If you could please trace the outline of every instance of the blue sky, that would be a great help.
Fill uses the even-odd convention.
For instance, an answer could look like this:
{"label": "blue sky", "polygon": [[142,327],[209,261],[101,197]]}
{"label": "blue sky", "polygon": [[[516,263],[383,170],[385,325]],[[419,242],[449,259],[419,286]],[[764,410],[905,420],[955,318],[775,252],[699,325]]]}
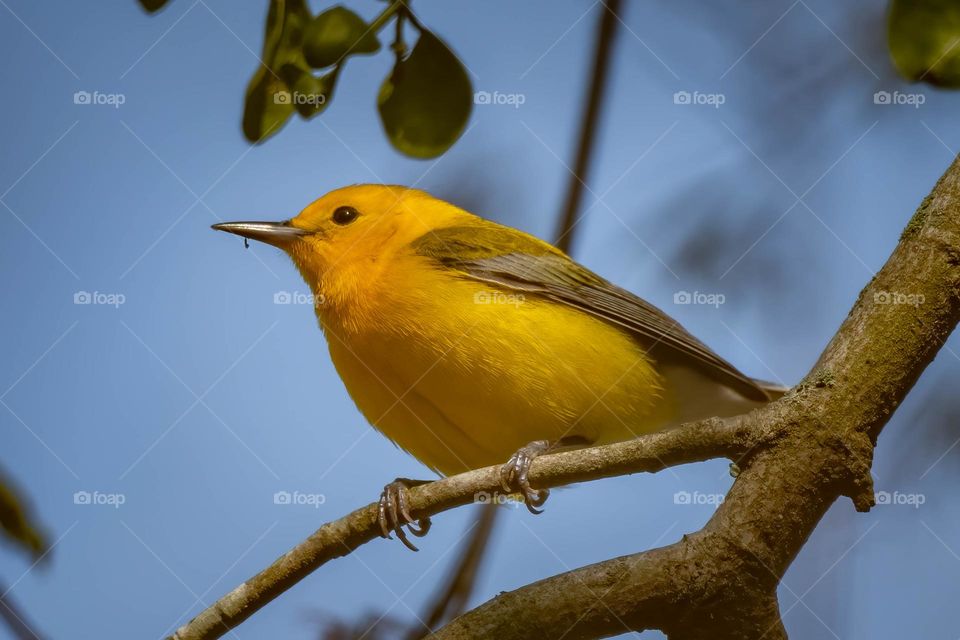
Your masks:
{"label": "blue sky", "polygon": [[[0,554],[0,576],[44,637],[161,637],[294,545],[323,523],[371,501],[395,476],[428,477],[430,473],[367,426],[336,377],[310,306],[274,304],[275,293],[308,291],[284,255],[208,230],[218,220],[288,218],[327,190],[357,182],[411,183],[542,237],[551,237],[568,175],[598,6],[587,2],[415,2],[419,17],[458,52],[477,90],[523,95],[523,105],[476,105],[465,136],[439,161],[407,160],[388,146],[376,117],[375,94],[392,61],[388,54],[350,60],[329,110],[310,123],[294,121],[264,146],[250,147],[240,135],[241,95],[260,53],[265,3],[175,0],[159,16],[146,16],[136,4],[0,1],[0,15],[5,152],[0,157],[0,261],[3,267],[0,360],[0,465],[24,489],[55,546],[47,561],[37,566],[11,548]],[[883,264],[907,218],[960,148],[956,95],[898,81],[884,52],[882,14],[813,2],[772,2],[727,30],[697,3],[627,3],[575,255],[582,263],[661,306],[748,374],[793,384],[809,369],[870,276]],[[952,637],[960,531],[952,488],[958,470],[949,430],[939,429],[956,408],[939,402],[960,369],[954,337],[880,440],[875,470],[878,491],[924,497],[922,506],[890,505],[857,515],[847,501],[836,504],[784,580],[781,595],[787,628],[799,637]],[[556,491],[542,517],[513,509],[502,519],[476,601],[583,564],[673,541],[704,524],[731,480],[722,461]],[[415,621],[474,517],[471,508],[440,515],[418,555],[381,540],[324,567],[235,631],[238,638],[314,638],[321,615],[354,619],[373,611]],[[723,294],[722,306],[675,305],[680,291]],[[323,495],[320,505],[275,505],[278,490]],[[876,91],[924,96],[920,106],[875,103]],[[74,104],[77,91],[122,96],[123,104]],[[370,18],[382,4],[356,0],[347,5]],[[706,496],[701,504],[676,504],[677,492]],[[76,492],[88,493],[105,504],[75,504]]]}

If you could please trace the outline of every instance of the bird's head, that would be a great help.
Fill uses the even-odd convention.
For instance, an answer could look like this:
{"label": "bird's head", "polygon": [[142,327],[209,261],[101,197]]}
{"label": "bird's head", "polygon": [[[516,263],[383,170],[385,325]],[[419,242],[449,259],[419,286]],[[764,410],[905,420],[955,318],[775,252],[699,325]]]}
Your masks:
{"label": "bird's head", "polygon": [[278,222],[232,222],[216,224],[212,228],[270,244],[283,250],[290,256],[311,288],[325,297],[344,298],[364,283],[376,280],[379,272],[388,267],[392,257],[415,239],[431,230],[451,224],[465,212],[422,191],[394,185],[355,185],[331,191],[306,207],[294,218]]}

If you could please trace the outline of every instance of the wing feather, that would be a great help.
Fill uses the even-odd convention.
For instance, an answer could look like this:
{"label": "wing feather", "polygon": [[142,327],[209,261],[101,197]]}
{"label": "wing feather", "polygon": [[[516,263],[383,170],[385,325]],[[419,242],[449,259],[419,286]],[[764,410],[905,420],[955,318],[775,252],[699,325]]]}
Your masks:
{"label": "wing feather", "polygon": [[625,330],[655,359],[670,359],[689,366],[694,366],[750,399],[764,401],[771,399],[762,386],[742,373],[683,328],[680,324],[658,308],[595,274],[550,245],[531,236],[479,219],[476,224],[434,230],[415,241],[412,246],[416,252],[460,273],[465,277],[558,302],[592,315]]}

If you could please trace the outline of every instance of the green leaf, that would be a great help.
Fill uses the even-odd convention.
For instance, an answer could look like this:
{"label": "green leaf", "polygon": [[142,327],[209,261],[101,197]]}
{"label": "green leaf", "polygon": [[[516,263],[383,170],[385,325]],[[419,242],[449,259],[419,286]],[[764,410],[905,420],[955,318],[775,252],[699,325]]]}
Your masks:
{"label": "green leaf", "polygon": [[339,72],[339,66],[329,73],[319,77],[314,76],[311,72],[295,65],[286,65],[281,71],[281,76],[291,90],[290,99],[295,110],[305,119],[312,118],[325,110],[331,99],[337,76]]}
{"label": "green leaf", "polygon": [[261,66],[255,74],[247,89],[242,125],[245,137],[252,143],[262,142],[278,131],[294,112],[287,85],[280,79],[272,74],[266,67]]}
{"label": "green leaf", "polygon": [[168,0],[138,0],[144,10],[150,13],[156,12],[163,8],[167,3]]}
{"label": "green leaf", "polygon": [[7,535],[33,554],[35,557],[39,557],[46,549],[46,543],[42,535],[30,520],[27,510],[15,492],[0,477],[0,526]]}
{"label": "green leaf", "polygon": [[321,13],[309,23],[304,34],[304,52],[307,63],[314,68],[324,68],[334,65],[349,55],[374,53],[380,49],[380,42],[370,26],[357,14],[342,6],[335,6]]}
{"label": "green leaf", "polygon": [[281,70],[291,66],[307,69],[302,50],[303,30],[311,17],[304,0],[271,0],[266,25],[262,58],[263,62],[254,74],[247,88],[242,125],[245,138],[254,143],[260,143],[278,132],[294,111],[291,89]]}
{"label": "green leaf", "polygon": [[378,98],[378,109],[387,135],[394,147],[403,153],[418,158],[432,158],[440,155],[452,146],[461,135],[469,118],[473,100],[471,83],[463,66],[445,43],[428,31],[423,30],[416,45],[408,57],[399,61],[381,86]]}
{"label": "green leaf", "polygon": [[898,72],[910,81],[922,81],[934,85],[953,88],[960,87],[960,4],[953,0],[892,0],[888,21],[888,39],[891,55]]}

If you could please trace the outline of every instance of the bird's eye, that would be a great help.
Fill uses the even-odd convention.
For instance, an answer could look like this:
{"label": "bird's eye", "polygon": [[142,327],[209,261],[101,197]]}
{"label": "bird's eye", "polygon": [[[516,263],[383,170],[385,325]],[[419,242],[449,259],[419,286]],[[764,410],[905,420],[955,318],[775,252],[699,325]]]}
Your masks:
{"label": "bird's eye", "polygon": [[346,225],[351,223],[359,216],[359,212],[355,208],[348,206],[337,207],[332,216],[332,220],[339,225]]}

